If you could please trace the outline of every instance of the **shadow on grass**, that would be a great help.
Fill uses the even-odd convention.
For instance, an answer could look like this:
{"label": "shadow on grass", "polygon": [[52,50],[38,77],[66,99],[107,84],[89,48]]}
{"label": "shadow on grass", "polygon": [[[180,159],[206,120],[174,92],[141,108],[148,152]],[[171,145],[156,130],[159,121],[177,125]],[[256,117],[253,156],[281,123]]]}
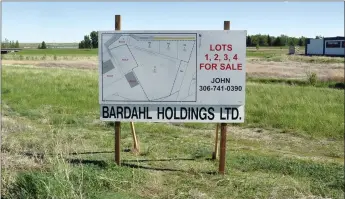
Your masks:
{"label": "shadow on grass", "polygon": [[142,169],[156,171],[166,171],[175,172],[192,173],[199,173],[213,175],[215,175],[219,172],[213,171],[201,171],[201,172],[190,170],[175,169],[165,168],[161,168],[145,166],[133,164],[130,164],[123,162],[121,165],[126,167],[138,169]]}
{"label": "shadow on grass", "polygon": [[[42,153],[30,152],[26,151],[28,152],[21,152],[20,154],[28,157],[33,158],[43,159],[45,155],[46,156],[52,156],[57,155],[59,154],[47,153],[49,154]],[[115,151],[96,151],[94,152],[76,152],[65,154],[63,155],[79,155],[96,154],[108,154],[115,153]],[[132,150],[128,149],[125,149],[121,151],[124,152],[129,152]]]}
{"label": "shadow on grass", "polygon": [[101,168],[107,168],[105,167],[109,166],[109,162],[108,164],[106,161],[100,160],[91,160],[81,159],[75,158],[77,159],[72,159],[66,158],[68,159],[64,159],[69,163],[74,164],[78,164],[93,165],[97,166]]}
{"label": "shadow on grass", "polygon": [[151,159],[153,160],[148,159],[134,160],[123,160],[124,163],[135,162],[157,162],[172,161],[193,161],[197,159],[191,158],[179,158],[171,159],[173,158],[169,159],[171,158],[167,159]]}
{"label": "shadow on grass", "polygon": [[329,86],[329,88],[340,89],[345,89],[345,83],[336,83],[334,84]]}
{"label": "shadow on grass", "polygon": [[113,151],[97,151],[95,152],[75,152],[67,154],[69,155],[79,155],[94,154],[101,154],[116,153]]}
{"label": "shadow on grass", "polygon": [[[168,168],[160,168],[133,164],[130,162],[146,162],[167,161],[192,161],[196,159],[188,158],[177,158],[175,159],[168,159],[148,160],[147,159],[141,160],[124,160],[121,162],[121,166],[126,167],[137,169],[142,169],[154,171],[167,171],[174,172],[195,173],[200,173],[212,175],[216,175],[218,173],[215,171],[211,171],[199,172],[191,170],[174,169]],[[103,160],[92,160],[80,159],[76,158],[78,159],[64,159],[68,162],[72,164],[78,164],[93,165],[97,166],[101,168],[105,168],[108,166],[112,165],[112,163],[107,162]]]}
{"label": "shadow on grass", "polygon": [[[135,162],[159,162],[180,161],[194,161],[197,159],[195,158],[169,158],[167,159],[154,159],[128,160],[124,160],[121,162],[121,166],[132,168],[159,171],[170,171],[174,172],[195,173],[199,173],[213,175],[217,174],[217,172],[215,171],[211,171],[199,172],[192,170],[173,169],[167,168],[161,168],[132,164]],[[64,158],[68,163],[76,165],[81,164],[98,166],[99,168],[103,168],[103,169],[111,165],[112,163],[102,160],[95,160],[76,158]],[[43,158],[47,155],[55,155],[53,154],[36,153],[28,152],[24,152],[21,154],[32,158],[45,159]],[[66,155],[69,155],[93,154],[110,153],[114,153],[114,151],[101,151],[97,152],[90,152],[74,153],[70,153]],[[212,158],[207,158],[204,160],[208,161],[212,161]]]}

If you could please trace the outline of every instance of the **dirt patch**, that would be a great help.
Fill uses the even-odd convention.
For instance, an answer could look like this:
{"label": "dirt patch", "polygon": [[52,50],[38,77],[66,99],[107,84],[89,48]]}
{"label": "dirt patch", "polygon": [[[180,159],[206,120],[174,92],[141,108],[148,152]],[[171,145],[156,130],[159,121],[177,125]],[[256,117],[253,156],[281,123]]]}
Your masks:
{"label": "dirt patch", "polygon": [[254,61],[248,60],[247,67],[247,72],[248,76],[255,77],[283,78],[288,78],[301,79],[306,78],[309,72],[315,72],[319,78],[324,79],[328,79],[336,74],[339,75],[340,73],[343,78],[344,76],[344,65],[340,63],[328,64],[314,64],[299,62],[288,61],[286,62],[276,62]]}
{"label": "dirt patch", "polygon": [[95,69],[95,71],[98,67],[98,62],[94,60],[82,60],[56,61],[29,61],[9,60],[4,60],[3,59],[2,64],[7,65],[31,65],[41,67],[49,67],[68,68],[87,69]]}

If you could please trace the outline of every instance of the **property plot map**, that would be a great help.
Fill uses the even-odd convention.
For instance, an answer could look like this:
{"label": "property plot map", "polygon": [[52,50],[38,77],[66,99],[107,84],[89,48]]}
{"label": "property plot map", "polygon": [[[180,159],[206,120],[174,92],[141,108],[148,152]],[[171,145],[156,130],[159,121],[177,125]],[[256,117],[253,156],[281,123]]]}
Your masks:
{"label": "property plot map", "polygon": [[122,33],[103,33],[101,40],[102,66],[101,70],[102,76],[102,100],[112,102],[112,101],[123,102],[147,102],[151,101],[160,102],[196,102],[196,86],[197,78],[196,73],[197,69],[196,65],[197,47],[197,33],[136,33],[132,34]]}

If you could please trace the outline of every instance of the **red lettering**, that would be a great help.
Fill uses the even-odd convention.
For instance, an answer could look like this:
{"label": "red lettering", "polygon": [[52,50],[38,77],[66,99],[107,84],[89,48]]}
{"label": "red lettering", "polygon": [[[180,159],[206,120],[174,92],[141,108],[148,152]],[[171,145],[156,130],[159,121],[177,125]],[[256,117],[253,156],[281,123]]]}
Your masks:
{"label": "red lettering", "polygon": [[236,64],[232,64],[228,63],[228,64],[223,63],[221,64],[220,65],[220,70],[242,70],[242,64],[240,63]]}
{"label": "red lettering", "polygon": [[210,51],[232,51],[232,45],[230,44],[216,44],[213,48],[213,46],[214,45],[210,44]]}
{"label": "red lettering", "polygon": [[238,70],[242,70],[242,64],[238,63],[237,66]]}
{"label": "red lettering", "polygon": [[233,58],[234,60],[238,60],[237,55],[236,53]]}
{"label": "red lettering", "polygon": [[213,47],[212,49],[212,44],[210,44],[210,51],[214,51]]}
{"label": "red lettering", "polygon": [[215,63],[209,64],[211,63],[201,63],[200,66],[200,70],[204,68],[206,70],[217,70],[217,64]]}

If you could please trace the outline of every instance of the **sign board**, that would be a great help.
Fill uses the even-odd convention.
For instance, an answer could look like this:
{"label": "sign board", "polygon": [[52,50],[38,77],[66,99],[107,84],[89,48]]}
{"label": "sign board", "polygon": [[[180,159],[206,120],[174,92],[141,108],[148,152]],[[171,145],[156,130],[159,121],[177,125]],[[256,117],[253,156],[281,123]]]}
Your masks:
{"label": "sign board", "polygon": [[106,121],[129,121],[176,122],[219,122],[240,123],[244,122],[245,89],[246,75],[246,31],[239,30],[219,31],[99,31],[99,97],[101,120]]}

